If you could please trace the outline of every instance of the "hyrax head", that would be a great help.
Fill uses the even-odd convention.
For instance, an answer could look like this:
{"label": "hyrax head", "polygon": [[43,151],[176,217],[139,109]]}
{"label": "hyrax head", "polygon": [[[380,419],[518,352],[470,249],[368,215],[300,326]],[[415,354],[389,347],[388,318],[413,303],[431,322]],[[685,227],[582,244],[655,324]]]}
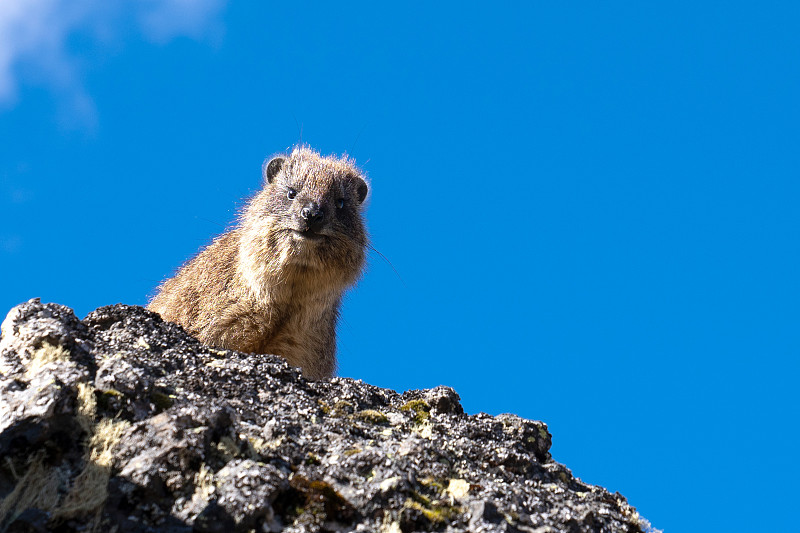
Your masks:
{"label": "hyrax head", "polygon": [[363,235],[363,222],[361,218],[361,208],[369,189],[357,168],[346,158],[323,157],[307,147],[298,147],[288,156],[277,156],[268,161],[264,166],[265,189],[269,189],[273,213],[280,216],[284,224],[298,240],[321,240],[341,234],[357,237]]}

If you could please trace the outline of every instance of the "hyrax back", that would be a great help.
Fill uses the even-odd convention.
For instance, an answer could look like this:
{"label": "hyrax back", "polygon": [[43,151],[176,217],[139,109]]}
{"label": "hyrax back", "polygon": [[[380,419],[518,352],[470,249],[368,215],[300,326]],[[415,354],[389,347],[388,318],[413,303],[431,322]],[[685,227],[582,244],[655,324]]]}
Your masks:
{"label": "hyrax back", "polygon": [[342,293],[357,280],[363,269],[367,239],[361,210],[368,190],[364,177],[348,158],[324,157],[307,147],[297,147],[289,155],[272,158],[263,168],[264,186],[246,205],[235,227],[217,238],[179,271],[176,276],[162,284],[157,295],[147,306],[167,320],[179,323],[206,344],[249,353],[268,353],[281,355],[291,364],[302,368],[305,375],[314,379],[332,376],[336,369],[335,330]]}

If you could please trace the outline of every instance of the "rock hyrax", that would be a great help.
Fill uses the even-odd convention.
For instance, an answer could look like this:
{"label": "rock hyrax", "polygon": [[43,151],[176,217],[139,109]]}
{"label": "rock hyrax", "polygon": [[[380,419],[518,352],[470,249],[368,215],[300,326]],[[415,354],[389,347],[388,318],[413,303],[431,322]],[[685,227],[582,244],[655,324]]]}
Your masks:
{"label": "rock hyrax", "polygon": [[332,376],[336,368],[335,328],[343,292],[359,278],[364,264],[367,239],[361,210],[368,191],[364,177],[349,158],[324,157],[306,146],[294,148],[290,155],[274,157],[263,166],[263,189],[247,203],[234,227],[214,240],[172,278],[163,283],[148,307],[166,320],[178,323],[208,345],[250,353],[281,354],[290,364],[301,367],[306,376],[315,379]]}

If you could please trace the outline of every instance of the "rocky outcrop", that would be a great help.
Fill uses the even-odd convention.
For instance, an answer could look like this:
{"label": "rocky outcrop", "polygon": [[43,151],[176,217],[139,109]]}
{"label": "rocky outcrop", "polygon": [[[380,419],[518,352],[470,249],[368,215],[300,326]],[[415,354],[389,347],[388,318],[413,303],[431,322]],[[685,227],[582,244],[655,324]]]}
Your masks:
{"label": "rocky outcrop", "polygon": [[464,414],[457,394],[447,387],[398,393],[346,378],[309,382],[277,356],[249,355],[205,347],[178,327],[139,307],[120,305],[97,309],[81,321],[66,307],[32,300],[13,309],[2,324],[0,360],[0,532],[77,531],[378,531],[395,533],[417,531],[640,532],[645,524],[622,496],[582,482],[549,456],[550,436],[544,423],[509,415]]}

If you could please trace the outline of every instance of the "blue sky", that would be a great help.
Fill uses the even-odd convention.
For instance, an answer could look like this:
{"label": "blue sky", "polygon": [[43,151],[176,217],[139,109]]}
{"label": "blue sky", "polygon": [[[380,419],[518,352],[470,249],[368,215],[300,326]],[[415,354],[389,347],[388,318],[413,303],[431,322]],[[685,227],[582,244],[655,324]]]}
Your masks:
{"label": "blue sky", "polygon": [[0,6],[0,311],[35,296],[73,307],[80,316],[111,303],[145,304],[157,284],[231,222],[242,199],[259,188],[262,160],[303,140],[324,153],[350,153],[369,175],[373,191],[367,215],[373,243],[399,273],[374,254],[361,284],[347,297],[339,332],[340,374],[398,390],[448,384],[458,391],[468,412],[513,413],[547,422],[554,436],[553,455],[586,481],[623,493],[655,527],[669,531],[791,531],[798,416],[800,165],[800,8],[796,2],[673,2],[660,6],[629,2],[500,3],[489,9],[473,2],[399,5],[354,2],[345,4],[153,0],[145,2],[6,0]]}

